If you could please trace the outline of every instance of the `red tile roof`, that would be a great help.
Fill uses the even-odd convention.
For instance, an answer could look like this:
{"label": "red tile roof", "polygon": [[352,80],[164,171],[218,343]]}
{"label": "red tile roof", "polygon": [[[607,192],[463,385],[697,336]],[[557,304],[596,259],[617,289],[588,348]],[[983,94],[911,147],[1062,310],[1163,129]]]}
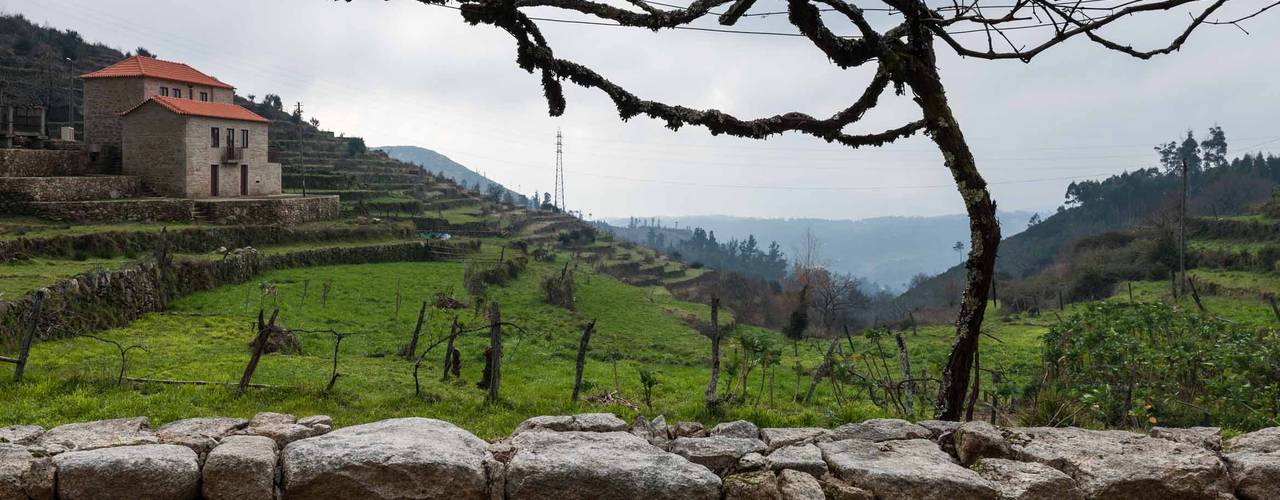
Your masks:
{"label": "red tile roof", "polygon": [[234,87],[199,71],[185,64],[161,60],[144,56],[133,56],[108,67],[80,76],[84,79],[130,77],[138,77],[142,76],[227,89],[234,89]]}
{"label": "red tile roof", "polygon": [[155,102],[171,112],[181,115],[207,117],[256,122],[269,123],[269,120],[241,106],[234,104],[209,102],[162,96],[154,96],[149,99],[125,112],[120,115],[127,115],[140,108],[149,102]]}

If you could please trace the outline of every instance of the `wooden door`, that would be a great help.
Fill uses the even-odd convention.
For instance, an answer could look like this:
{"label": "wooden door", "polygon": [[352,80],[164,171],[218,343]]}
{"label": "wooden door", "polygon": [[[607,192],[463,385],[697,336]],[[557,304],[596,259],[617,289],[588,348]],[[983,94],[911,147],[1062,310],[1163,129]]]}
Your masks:
{"label": "wooden door", "polygon": [[219,165],[211,165],[210,174],[210,183],[211,188],[210,193],[212,197],[219,197]]}
{"label": "wooden door", "polygon": [[240,196],[248,196],[248,165],[240,165]]}

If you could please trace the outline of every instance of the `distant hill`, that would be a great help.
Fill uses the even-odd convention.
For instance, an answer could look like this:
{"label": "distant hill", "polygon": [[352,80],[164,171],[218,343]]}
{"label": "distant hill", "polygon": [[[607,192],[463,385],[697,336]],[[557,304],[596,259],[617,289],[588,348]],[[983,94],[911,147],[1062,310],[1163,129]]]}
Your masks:
{"label": "distant hill", "polygon": [[527,197],[506,187],[435,151],[417,146],[384,146],[372,148],[385,152],[392,158],[403,162],[415,164],[432,173],[441,173],[446,177],[469,188],[480,184],[480,192],[486,192],[490,185],[497,185],[511,194],[519,202]]}
{"label": "distant hill", "polygon": [[[957,214],[931,217],[882,217],[858,220],[802,219],[761,219],[719,215],[667,217],[660,221],[664,228],[690,229],[698,227],[714,232],[719,241],[742,240],[753,234],[763,245],[775,240],[789,257],[800,247],[806,230],[811,229],[821,243],[820,254],[824,263],[836,271],[861,277],[890,290],[901,291],[915,274],[937,274],[955,265],[964,257],[951,248],[956,241],[968,242],[968,221],[966,215]],[[1025,228],[1033,212],[1012,211],[999,213],[1006,234],[1013,234]],[[664,231],[669,243],[692,234],[686,231]],[[642,242],[626,236],[634,232],[637,238],[644,238],[649,230],[646,226],[637,231],[623,231],[620,236]],[[630,225],[630,219],[608,219],[611,225],[625,228]]]}

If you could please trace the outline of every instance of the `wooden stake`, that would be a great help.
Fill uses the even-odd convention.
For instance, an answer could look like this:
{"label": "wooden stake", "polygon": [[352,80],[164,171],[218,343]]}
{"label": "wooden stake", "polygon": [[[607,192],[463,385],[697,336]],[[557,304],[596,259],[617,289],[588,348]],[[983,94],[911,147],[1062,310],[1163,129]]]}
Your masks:
{"label": "wooden stake", "polygon": [[1274,295],[1267,295],[1266,297],[1272,309],[1277,321],[1280,322],[1280,306],[1277,305],[1276,299]]}
{"label": "wooden stake", "polygon": [[37,291],[33,298],[33,302],[31,312],[28,329],[21,342],[19,355],[15,362],[15,367],[14,378],[15,382],[21,382],[24,374],[26,364],[29,357],[30,349],[36,335],[39,324],[39,318],[45,298],[44,291]]}
{"label": "wooden stake", "polygon": [[592,333],[594,332],[596,321],[593,320],[585,326],[580,339],[580,344],[576,360],[576,367],[575,378],[571,397],[571,401],[578,402],[585,363],[587,350]]}
{"label": "wooden stake", "polygon": [[[904,338],[901,333],[896,333],[895,338],[898,350],[901,375],[904,381],[912,379],[909,354],[906,347]],[[903,398],[905,408],[908,415],[913,415],[913,403],[914,389],[913,384],[907,383],[904,387],[906,392]]]}
{"label": "wooden stake", "polygon": [[402,355],[407,359],[411,360],[417,357],[416,351],[421,331],[426,315],[428,303],[423,300],[417,320],[415,328],[410,341]]}
{"label": "wooden stake", "polygon": [[1204,305],[1203,305],[1193,278],[1188,275],[1186,279],[1190,290],[1192,294],[1193,299],[1195,303],[1201,312],[1208,312]]}
{"label": "wooden stake", "polygon": [[1132,282],[1127,282],[1128,293],[1130,304],[1134,303],[1134,299],[1133,292]]}
{"label": "wooden stake", "polygon": [[273,313],[268,323],[263,324],[264,311],[260,309],[260,311],[257,322],[258,332],[254,344],[251,358],[238,385],[238,391],[242,393],[249,384],[259,362],[266,345],[267,340],[277,318],[279,313],[279,308],[273,310]]}
{"label": "wooden stake", "polygon": [[451,371],[456,372],[460,370],[458,364],[461,360],[454,356],[455,351],[454,344],[456,338],[459,334],[461,328],[458,322],[458,317],[454,316],[451,327],[445,353],[445,359],[442,378],[441,380],[447,380]]}
{"label": "wooden stake", "polygon": [[704,394],[705,403],[708,409],[714,409],[716,406],[716,390],[720,374],[720,353],[721,337],[718,322],[718,315],[720,303],[720,299],[713,296],[711,300],[711,339],[712,343],[711,350],[711,372],[709,382]]}
{"label": "wooden stake", "polygon": [[492,301],[490,305],[489,319],[491,324],[490,337],[490,343],[491,355],[489,360],[490,368],[490,377],[486,402],[491,403],[497,402],[500,394],[502,346],[501,315],[498,301]]}

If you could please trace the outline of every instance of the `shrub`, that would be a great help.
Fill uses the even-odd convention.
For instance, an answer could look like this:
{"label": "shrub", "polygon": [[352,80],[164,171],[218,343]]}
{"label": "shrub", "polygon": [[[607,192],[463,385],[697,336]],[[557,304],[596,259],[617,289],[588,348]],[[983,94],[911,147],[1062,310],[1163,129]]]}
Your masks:
{"label": "shrub", "polygon": [[1044,339],[1046,374],[1041,393],[1055,397],[1040,399],[1039,404],[1076,405],[1063,411],[1041,407],[1036,410],[1040,414],[1072,415],[1053,425],[1100,425],[1134,427],[1157,424],[1174,426],[1217,425],[1246,429],[1274,425],[1273,417],[1280,409],[1280,333],[1272,329],[1252,327],[1158,303],[1103,302],[1090,304],[1053,326]]}
{"label": "shrub", "polygon": [[547,303],[572,311],[576,309],[575,298],[575,289],[573,276],[573,272],[567,262],[560,275],[552,275],[544,279],[542,286]]}

